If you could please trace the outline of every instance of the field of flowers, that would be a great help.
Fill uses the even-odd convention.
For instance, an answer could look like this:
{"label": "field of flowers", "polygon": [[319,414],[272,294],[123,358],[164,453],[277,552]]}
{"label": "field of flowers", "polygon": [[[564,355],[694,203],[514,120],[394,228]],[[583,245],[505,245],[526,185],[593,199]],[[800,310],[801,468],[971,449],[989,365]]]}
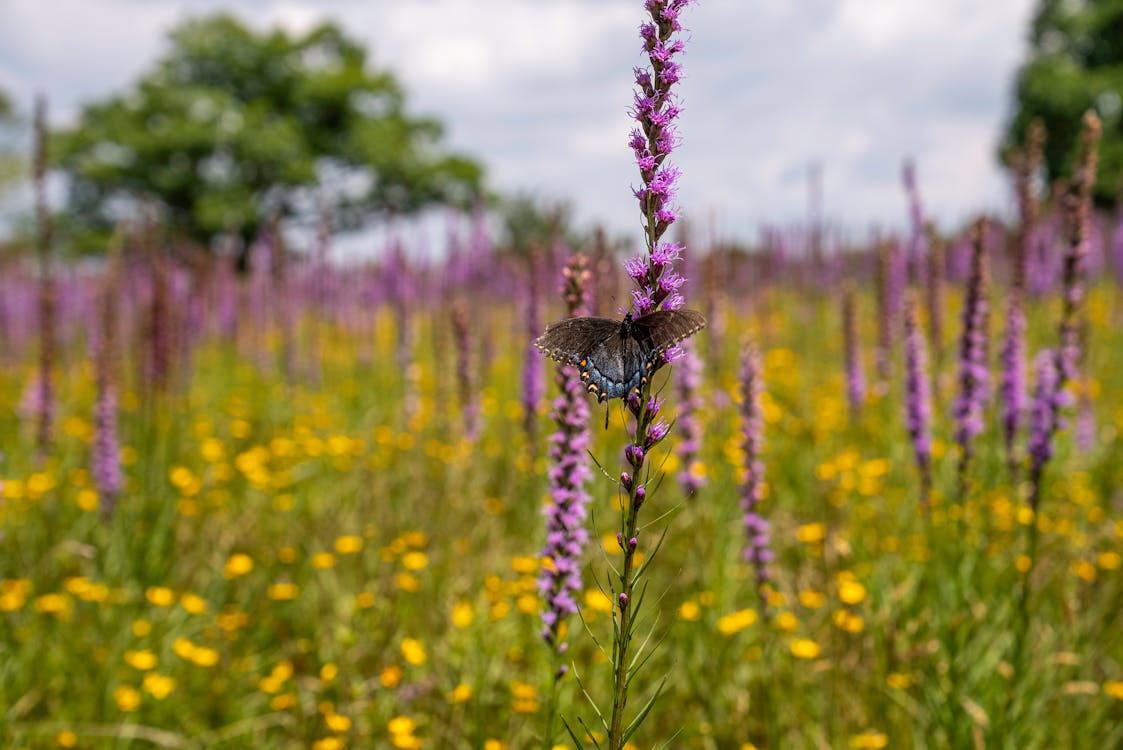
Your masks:
{"label": "field of flowers", "polygon": [[[326,244],[289,250],[276,224],[257,239],[244,274],[228,259],[188,248],[152,216],[121,227],[98,263],[65,265],[52,258],[42,106],[37,113],[38,252],[0,257],[0,743],[9,748],[604,748],[1123,748],[1123,220],[1092,213],[1100,120],[1087,114],[1069,181],[1038,197],[1041,133],[1009,157],[1019,215],[1006,223],[986,218],[947,238],[926,225],[914,173],[906,169],[910,233],[853,246],[821,226],[769,232],[754,248],[669,239],[678,171],[666,159],[678,142],[679,16],[689,0],[648,0],[640,34],[650,67],[636,69],[631,146],[639,171],[643,250],[626,261],[602,241],[514,249],[493,238],[482,216],[452,218],[447,256],[430,263],[395,239],[367,265],[329,264]],[[570,365],[557,369],[532,345],[550,321],[589,314],[621,319],[621,326],[587,321],[549,330],[538,344]],[[586,396],[581,378],[614,396],[605,406]]]}
{"label": "field of flowers", "polygon": [[[553,367],[528,345],[545,321],[561,317],[561,245],[535,263],[499,253],[475,230],[443,265],[419,267],[393,248],[380,265],[339,271],[310,260],[288,262],[266,241],[246,279],[221,266],[188,266],[152,252],[126,252],[99,272],[57,267],[50,286],[12,262],[0,277],[1,399],[0,698],[3,744],[12,747],[529,747],[541,745],[556,665],[542,631],[538,576],[542,568]],[[933,405],[932,492],[925,506],[905,413],[905,255],[895,246],[812,260],[792,260],[787,236],[751,255],[718,247],[692,254],[690,299],[710,320],[696,339],[689,418],[678,395],[685,363],[660,370],[655,379],[678,422],[651,460],[664,479],[639,533],[645,552],[667,533],[649,568],[641,625],[650,657],[632,688],[637,706],[666,681],[633,746],[729,747],[1111,747],[1123,742],[1123,559],[1118,551],[1123,533],[1123,302],[1109,224],[1103,224],[1085,305],[1084,357],[1035,515],[1027,501],[1024,419],[1013,479],[1003,440],[998,356],[1002,314],[989,323],[991,396],[965,477],[956,471],[957,344],[971,244],[949,245],[941,338],[929,341]],[[596,647],[613,639],[608,570],[622,557],[617,543],[621,405],[613,400],[607,431],[594,401],[590,419],[593,465],[579,617],[568,620],[568,672],[556,688],[560,716],[596,722],[578,684],[600,699],[612,684],[607,658]],[[755,570],[744,559],[741,353],[750,338],[761,349],[762,483],[756,511],[770,522],[768,584],[759,598]],[[1029,351],[1057,345],[1063,249],[1035,260],[1027,299]],[[120,491],[107,498],[98,435],[106,426],[101,372],[118,395]],[[612,316],[626,280],[616,259],[592,250],[593,310]],[[1005,234],[993,228],[983,244],[995,263],[990,309],[1005,309]],[[56,330],[49,391],[38,376],[42,298]],[[698,432],[695,458],[682,459],[684,422]]]}

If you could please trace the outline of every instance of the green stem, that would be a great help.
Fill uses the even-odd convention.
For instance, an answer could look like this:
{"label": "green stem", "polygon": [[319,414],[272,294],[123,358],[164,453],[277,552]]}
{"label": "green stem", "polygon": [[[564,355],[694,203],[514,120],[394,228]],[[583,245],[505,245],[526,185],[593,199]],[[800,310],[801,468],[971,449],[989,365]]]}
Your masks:
{"label": "green stem", "polygon": [[[635,469],[635,475],[631,481],[625,506],[622,510],[622,542],[624,562],[620,577],[620,592],[615,603],[619,616],[613,651],[614,661],[613,675],[614,683],[614,695],[610,727],[609,750],[621,750],[624,744],[624,712],[627,702],[629,655],[633,617],[635,578],[634,580],[635,555],[638,545],[634,547],[629,543],[636,535],[638,523],[637,490],[642,484],[640,475],[644,466],[642,462]],[[651,387],[649,381],[643,383],[639,392],[640,405],[634,440],[634,444],[642,447],[645,443],[652,417],[647,407]]]}

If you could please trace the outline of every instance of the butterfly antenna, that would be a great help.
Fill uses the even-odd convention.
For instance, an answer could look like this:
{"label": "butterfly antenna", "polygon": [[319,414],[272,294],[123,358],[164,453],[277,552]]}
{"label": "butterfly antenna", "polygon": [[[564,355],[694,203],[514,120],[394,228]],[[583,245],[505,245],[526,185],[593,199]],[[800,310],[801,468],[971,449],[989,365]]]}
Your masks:
{"label": "butterfly antenna", "polygon": [[609,426],[610,406],[610,401],[607,401],[605,407],[605,413],[604,430],[607,431]]}

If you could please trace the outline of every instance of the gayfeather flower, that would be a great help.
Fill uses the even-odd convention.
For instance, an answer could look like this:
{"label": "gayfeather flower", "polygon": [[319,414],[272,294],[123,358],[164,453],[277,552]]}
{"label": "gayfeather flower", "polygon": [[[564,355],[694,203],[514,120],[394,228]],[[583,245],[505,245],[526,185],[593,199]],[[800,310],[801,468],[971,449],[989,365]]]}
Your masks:
{"label": "gayfeather flower", "polygon": [[1030,459],[1030,507],[1036,512],[1040,499],[1040,481],[1045,466],[1053,454],[1052,438],[1061,425],[1061,411],[1068,403],[1068,393],[1059,389],[1059,377],[1056,352],[1049,350],[1042,350],[1035,359],[1035,386],[1027,448]]}
{"label": "gayfeather flower", "polygon": [[921,504],[927,510],[932,482],[931,475],[931,400],[926,343],[919,319],[919,303],[915,296],[910,294],[906,301],[904,321],[904,329],[906,425],[921,478]]}
{"label": "gayfeather flower", "polygon": [[1092,221],[1092,190],[1096,181],[1097,161],[1097,146],[1101,133],[1101,122],[1091,110],[1085,115],[1077,166],[1070,187],[1062,201],[1066,244],[1063,269],[1063,285],[1064,293],[1062,317],[1059,328],[1060,346],[1058,353],[1058,388],[1076,377],[1077,365],[1081,358],[1080,335],[1080,310],[1082,305]]}
{"label": "gayfeather flower", "polygon": [[692,496],[706,483],[705,467],[698,458],[702,439],[702,429],[696,413],[704,406],[701,391],[702,364],[696,353],[693,343],[689,343],[682,347],[685,353],[675,372],[675,382],[676,394],[680,403],[680,411],[677,423],[678,429],[682,439],[678,446],[678,452],[683,468],[677,477],[687,497]]}
{"label": "gayfeather flower", "polygon": [[918,286],[924,286],[927,274],[926,257],[928,253],[927,238],[924,219],[924,215],[917,183],[915,164],[911,160],[904,163],[902,178],[908,201],[911,230],[911,234],[907,259],[912,275]]}
{"label": "gayfeather flower", "polygon": [[94,408],[94,437],[92,449],[92,473],[99,496],[102,513],[107,516],[112,513],[116,500],[123,488],[123,480],[119,456],[119,443],[117,429],[117,406],[115,380],[116,367],[117,325],[115,267],[108,270],[101,295],[96,328],[91,331],[96,388],[96,400]]}
{"label": "gayfeather flower", "polygon": [[852,417],[857,417],[866,399],[866,383],[862,365],[857,323],[855,291],[852,285],[847,284],[843,292],[842,309],[845,369],[848,400]]}
{"label": "gayfeather flower", "polygon": [[479,406],[475,398],[471,364],[472,337],[469,328],[468,314],[464,302],[461,300],[453,305],[452,319],[456,357],[456,372],[460,405],[464,435],[470,440],[476,437],[478,430]]}
{"label": "gayfeather flower", "polygon": [[[665,161],[679,142],[674,124],[681,110],[671,88],[681,79],[681,68],[676,59],[685,44],[674,36],[682,29],[678,16],[692,0],[644,0],[650,20],[641,25],[640,34],[650,67],[635,69],[635,95],[631,113],[638,125],[631,133],[629,140],[643,184],[633,191],[641,210],[644,233],[644,254],[627,262],[625,268],[637,288],[632,292],[633,314],[637,317],[659,309],[673,310],[682,306],[685,278],[673,268],[684,249],[682,244],[661,239],[678,217],[674,204],[674,187],[680,170]],[[636,564],[640,530],[637,513],[648,498],[646,483],[652,474],[645,466],[645,459],[670,430],[658,416],[662,403],[652,396],[650,378],[625,397],[625,406],[635,421],[625,453],[630,469],[620,473],[619,488],[627,496],[621,507],[621,522],[617,540],[623,554],[613,615],[613,698],[607,745],[610,750],[621,750],[640,715],[629,729],[624,720],[629,686],[637,660],[631,651],[635,627],[635,614],[644,597],[635,595],[635,588],[644,566]],[[684,353],[677,345],[663,354],[664,362],[670,362]]]}
{"label": "gayfeather flower", "polygon": [[[537,410],[544,391],[541,356],[533,343],[528,343],[524,359],[523,380],[523,396],[524,426],[531,455],[537,455],[537,429],[538,419]],[[537,264],[532,259],[527,279],[527,290],[526,299],[527,309],[525,318],[531,342],[538,335],[541,329]]]}
{"label": "gayfeather flower", "polygon": [[1118,217],[1116,226],[1111,239],[1111,252],[1116,281],[1119,286],[1123,288],[1123,213]]}
{"label": "gayfeather flower", "polygon": [[37,449],[40,457],[45,456],[51,443],[51,425],[54,413],[54,398],[52,378],[57,343],[56,318],[56,286],[50,263],[50,250],[52,239],[52,225],[47,203],[46,188],[47,150],[46,99],[40,95],[35,101],[33,179],[37,225],[37,247],[40,273],[38,306],[39,312],[38,327],[40,340],[38,378],[36,386]]}
{"label": "gayfeather flower", "polygon": [[[548,457],[551,500],[545,508],[547,537],[542,557],[548,561],[540,571],[538,585],[544,600],[542,637],[560,656],[566,649],[561,626],[577,609],[575,595],[581,588],[580,561],[588,536],[584,525],[589,497],[584,487],[591,475],[587,454],[591,439],[588,425],[589,409],[579,371],[574,366],[558,365],[555,376],[560,394],[553,402],[551,416],[558,428],[549,439]],[[570,258],[563,271],[563,293],[570,316],[584,315],[587,309],[586,289],[590,275],[584,255],[576,254]],[[559,665],[555,679],[565,674],[565,665]]]}
{"label": "gayfeather flower", "polygon": [[1037,378],[1031,437],[1028,449],[1030,456],[1030,502],[1035,511],[1040,500],[1042,472],[1053,453],[1052,441],[1061,427],[1061,411],[1071,400],[1065,386],[1075,380],[1082,350],[1080,338],[1082,323],[1080,315],[1084,292],[1083,286],[1092,212],[1092,191],[1096,180],[1097,160],[1097,147],[1101,133],[1101,122],[1091,110],[1084,115],[1080,146],[1072,181],[1063,198],[1064,227],[1067,244],[1063,268],[1064,299],[1059,329],[1059,347],[1052,355],[1052,369],[1044,363],[1045,352],[1038,355],[1036,364]]}
{"label": "gayfeather flower", "polygon": [[928,244],[928,271],[926,275],[925,300],[928,314],[929,334],[935,365],[933,377],[939,372],[944,356],[944,291],[946,272],[945,246],[933,228],[929,228]]}
{"label": "gayfeather flower", "polygon": [[878,247],[876,285],[878,312],[878,334],[876,356],[877,374],[882,386],[887,385],[891,375],[891,361],[894,339],[894,321],[896,316],[894,281],[894,269],[895,263],[893,247],[889,242],[882,242]]}
{"label": "gayfeather flower", "polygon": [[667,229],[677,220],[678,214],[674,204],[675,186],[681,171],[665,161],[678,144],[679,138],[675,123],[682,109],[671,89],[681,79],[681,66],[675,59],[684,48],[683,41],[673,37],[682,28],[677,17],[692,0],[646,0],[645,5],[652,20],[641,25],[640,33],[651,67],[634,69],[635,91],[631,115],[638,125],[631,133],[629,140],[642,180],[642,186],[632,190],[640,206],[647,241],[645,253],[626,262],[625,269],[638,288],[631,294],[637,317],[661,308],[677,309],[684,303],[680,289],[686,280],[672,268],[684,248],[680,243],[660,241]]}
{"label": "gayfeather flower", "polygon": [[763,371],[759,352],[754,344],[750,343],[744,350],[740,377],[742,392],[741,416],[742,428],[742,446],[745,454],[744,477],[741,486],[741,505],[746,541],[742,557],[753,565],[762,610],[767,604],[766,587],[770,577],[768,567],[773,558],[769,543],[769,522],[759,513],[759,505],[763,498],[765,489],[764,466],[761,456],[764,428],[762,400],[763,388]]}
{"label": "gayfeather flower", "polygon": [[962,332],[960,340],[958,373],[959,389],[954,411],[956,425],[955,438],[960,448],[958,471],[961,491],[965,491],[969,464],[972,456],[974,439],[984,428],[983,412],[985,408],[990,376],[988,362],[988,332],[989,314],[987,300],[989,276],[985,247],[986,219],[979,219],[971,229],[972,249],[971,264],[962,317]]}
{"label": "gayfeather flower", "polygon": [[1016,476],[1018,461],[1016,441],[1023,414],[1026,409],[1026,331],[1027,325],[1024,307],[1024,289],[1015,286],[1011,291],[1007,309],[1006,328],[1001,355],[1001,379],[999,392],[1002,406],[1002,426],[1008,465],[1012,476]]}

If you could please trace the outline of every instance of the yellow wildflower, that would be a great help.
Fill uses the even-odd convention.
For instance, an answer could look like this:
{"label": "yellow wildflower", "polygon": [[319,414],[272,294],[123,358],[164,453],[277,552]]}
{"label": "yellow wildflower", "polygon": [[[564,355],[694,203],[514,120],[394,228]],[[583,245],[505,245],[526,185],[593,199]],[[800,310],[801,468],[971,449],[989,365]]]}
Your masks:
{"label": "yellow wildflower", "polygon": [[791,642],[790,649],[793,656],[802,659],[815,659],[820,655],[821,651],[819,644],[812,640],[808,639],[796,639]]}

